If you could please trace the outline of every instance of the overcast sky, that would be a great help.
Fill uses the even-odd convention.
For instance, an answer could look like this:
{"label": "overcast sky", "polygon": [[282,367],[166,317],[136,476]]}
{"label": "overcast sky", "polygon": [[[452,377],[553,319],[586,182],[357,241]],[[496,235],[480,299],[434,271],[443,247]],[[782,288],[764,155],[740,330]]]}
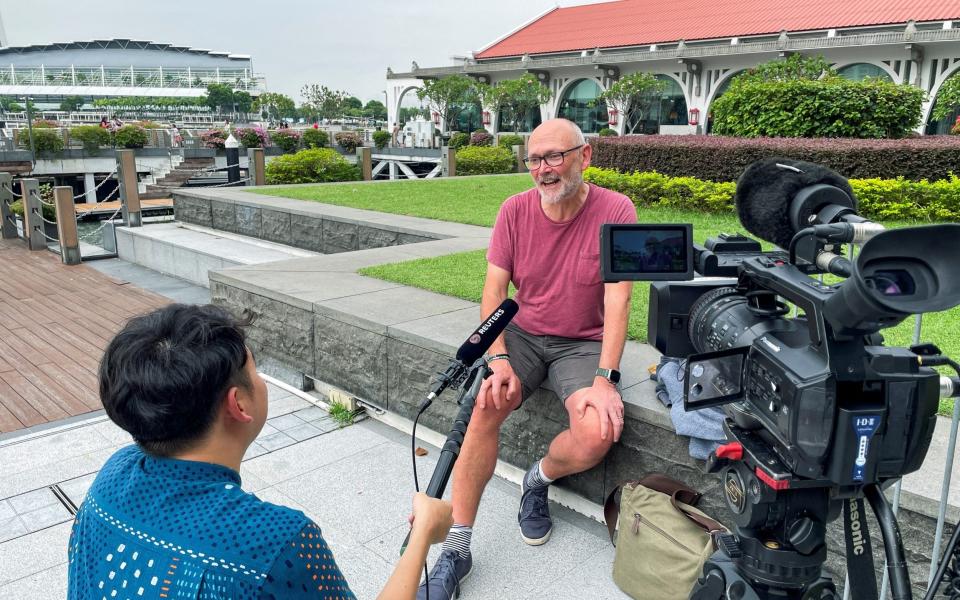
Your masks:
{"label": "overcast sky", "polygon": [[300,101],[299,90],[305,83],[316,83],[350,92],[363,100],[383,100],[386,67],[406,72],[414,59],[422,67],[452,65],[451,57],[477,50],[552,7],[594,3],[602,0],[470,0],[274,0],[270,1],[172,0],[0,0],[0,13],[10,46],[110,38],[132,38],[253,55],[254,71],[266,75],[267,89],[284,93]]}

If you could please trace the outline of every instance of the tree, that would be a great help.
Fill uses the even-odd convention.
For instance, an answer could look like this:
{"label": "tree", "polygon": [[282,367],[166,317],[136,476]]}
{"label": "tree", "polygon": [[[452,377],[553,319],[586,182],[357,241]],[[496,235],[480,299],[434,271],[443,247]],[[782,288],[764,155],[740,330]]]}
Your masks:
{"label": "tree", "polygon": [[289,97],[281,93],[268,92],[264,92],[257,97],[253,104],[252,110],[261,114],[264,119],[279,119],[285,117],[295,116],[296,110],[294,101]]}
{"label": "tree", "polygon": [[429,109],[424,107],[400,107],[398,117],[398,122],[402,124],[419,116],[421,116],[426,119],[430,118]]}
{"label": "tree", "polygon": [[242,91],[234,91],[233,96],[234,96],[233,100],[234,106],[237,112],[244,114],[251,112],[251,110],[253,99],[249,93],[241,90]]}
{"label": "tree", "polygon": [[388,115],[387,108],[383,103],[376,100],[370,100],[363,108],[363,114],[368,117],[383,121],[387,119]]}
{"label": "tree", "polygon": [[234,98],[234,92],[230,85],[224,84],[218,84],[214,83],[207,86],[207,103],[210,108],[219,112],[228,111],[233,110]]}
{"label": "tree", "polygon": [[301,95],[306,99],[305,106],[309,106],[309,111],[319,119],[331,119],[340,116],[344,107],[344,104],[348,96],[346,92],[338,90],[331,90],[325,86],[321,86],[317,84],[304,85],[301,91]]}
{"label": "tree", "polygon": [[625,133],[634,133],[643,122],[643,118],[655,98],[666,86],[666,82],[649,73],[637,72],[622,77],[600,96],[606,103],[608,107],[616,110],[623,116],[625,124],[629,125],[630,129]]}
{"label": "tree", "polygon": [[482,85],[478,87],[478,92],[485,104],[498,111],[502,111],[511,119],[514,133],[519,132],[522,124],[529,111],[536,109],[550,100],[553,94],[550,89],[540,83],[534,75],[527,73],[517,79],[498,82],[495,86]]}
{"label": "tree", "polygon": [[60,110],[66,112],[77,110],[85,103],[84,96],[67,96],[60,104]]}
{"label": "tree", "polygon": [[731,82],[759,82],[817,80],[836,76],[836,71],[831,67],[830,63],[821,56],[806,56],[799,54],[793,54],[783,60],[775,60],[764,63],[748,70],[734,78]]}
{"label": "tree", "polygon": [[938,120],[946,118],[955,110],[960,107],[960,74],[953,74],[947,81],[943,83],[936,97],[935,104],[932,114],[933,119]]}
{"label": "tree", "polygon": [[15,98],[8,96],[2,96],[0,99],[0,109],[4,112],[22,112],[24,109],[24,107],[15,101]]}
{"label": "tree", "polygon": [[438,79],[429,79],[424,81],[423,87],[417,90],[417,97],[421,100],[427,99],[431,109],[439,114],[445,130],[449,130],[451,125],[465,108],[478,100],[478,92],[474,80],[464,75],[453,75]]}
{"label": "tree", "polygon": [[362,101],[354,96],[350,96],[345,98],[343,103],[343,107],[347,109],[352,109],[361,110],[363,107]]}

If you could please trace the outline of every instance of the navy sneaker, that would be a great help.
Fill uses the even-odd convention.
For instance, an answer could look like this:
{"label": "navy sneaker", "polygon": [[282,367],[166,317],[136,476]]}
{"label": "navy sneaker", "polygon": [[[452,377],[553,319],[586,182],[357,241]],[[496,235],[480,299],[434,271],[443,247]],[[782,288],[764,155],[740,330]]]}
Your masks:
{"label": "navy sneaker", "polygon": [[472,555],[464,559],[455,551],[449,550],[442,552],[430,573],[428,580],[420,585],[416,596],[417,600],[426,600],[426,588],[429,587],[429,600],[450,600],[459,597],[461,592],[460,587],[472,570]]}
{"label": "navy sneaker", "polygon": [[522,537],[525,543],[536,546],[546,543],[550,537],[552,530],[552,520],[549,513],[548,500],[548,492],[549,486],[545,486],[529,489],[523,484],[518,520]]}

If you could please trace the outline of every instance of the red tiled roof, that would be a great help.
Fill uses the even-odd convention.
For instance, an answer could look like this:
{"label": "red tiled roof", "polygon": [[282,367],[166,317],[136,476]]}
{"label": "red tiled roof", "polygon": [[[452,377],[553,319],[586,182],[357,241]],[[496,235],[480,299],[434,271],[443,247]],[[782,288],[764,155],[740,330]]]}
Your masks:
{"label": "red tiled roof", "polygon": [[638,45],[778,33],[783,30],[802,31],[902,23],[960,19],[960,3],[955,0],[800,0],[793,2],[781,0],[620,0],[605,3],[558,8],[478,53],[478,59]]}

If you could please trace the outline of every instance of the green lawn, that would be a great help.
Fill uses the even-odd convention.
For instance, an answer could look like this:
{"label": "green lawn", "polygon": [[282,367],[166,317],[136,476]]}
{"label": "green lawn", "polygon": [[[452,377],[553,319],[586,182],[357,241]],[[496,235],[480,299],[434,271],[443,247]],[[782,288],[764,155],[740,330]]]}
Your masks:
{"label": "green lawn", "polygon": [[[424,180],[366,184],[352,183],[270,189],[256,192],[278,196],[315,201],[358,208],[486,226],[492,226],[498,209],[505,198],[531,186],[530,175],[523,175],[476,178]],[[469,300],[479,302],[486,266],[484,250],[371,267],[360,270],[362,274]],[[699,243],[722,232],[743,231],[735,215],[711,214],[667,208],[643,208],[638,211],[638,220],[649,223],[693,223],[694,238]],[[922,340],[936,343],[952,357],[960,357],[960,307],[943,312],[924,315]],[[646,341],[648,283],[637,283],[635,287],[628,333],[630,340]],[[888,344],[905,346],[911,344],[914,320],[910,318],[897,327],[883,331]],[[907,222],[887,222],[889,228],[911,225]]]}

